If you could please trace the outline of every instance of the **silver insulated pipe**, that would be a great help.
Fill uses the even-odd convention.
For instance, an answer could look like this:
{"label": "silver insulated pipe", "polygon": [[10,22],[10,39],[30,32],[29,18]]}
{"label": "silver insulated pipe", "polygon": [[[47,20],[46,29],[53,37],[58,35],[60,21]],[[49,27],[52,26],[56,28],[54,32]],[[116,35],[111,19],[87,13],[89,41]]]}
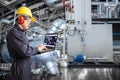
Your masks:
{"label": "silver insulated pipe", "polygon": [[13,20],[3,19],[2,20],[1,18],[0,23],[4,23],[9,24],[13,22]]}
{"label": "silver insulated pipe", "polygon": [[38,62],[44,66],[45,66],[48,72],[49,73],[53,75],[59,75],[59,71],[57,66],[59,65],[57,65],[58,57],[57,51],[52,51],[50,52],[46,52],[46,53],[34,56],[34,57],[36,60]]}
{"label": "silver insulated pipe", "polygon": [[60,31],[60,30],[64,30],[66,27],[66,23],[64,19],[59,19],[61,18],[54,20],[51,24],[49,28],[48,33],[56,33]]}
{"label": "silver insulated pipe", "polygon": [[55,5],[61,1],[62,0],[43,0],[46,5],[50,7],[54,7]]}

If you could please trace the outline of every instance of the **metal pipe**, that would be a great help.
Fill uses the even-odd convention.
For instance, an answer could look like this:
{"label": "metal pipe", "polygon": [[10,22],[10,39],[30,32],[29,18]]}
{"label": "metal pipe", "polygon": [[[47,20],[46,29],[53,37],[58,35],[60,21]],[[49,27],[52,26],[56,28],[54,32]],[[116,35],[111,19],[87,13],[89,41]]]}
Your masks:
{"label": "metal pipe", "polygon": [[118,0],[112,0],[112,2],[118,3]]}
{"label": "metal pipe", "polygon": [[99,4],[101,5],[98,5],[97,10],[97,14],[99,18],[102,18],[102,12],[103,4]]}
{"label": "metal pipe", "polygon": [[91,1],[98,2],[99,2],[99,0],[93,0]]}
{"label": "metal pipe", "polygon": [[1,18],[0,23],[5,23],[9,24],[13,22],[13,20],[3,19],[2,20]]}
{"label": "metal pipe", "polygon": [[13,10],[9,12],[5,14],[4,13],[1,17],[0,15],[0,18],[2,18],[11,14],[15,12],[15,10]]}
{"label": "metal pipe", "polygon": [[106,0],[106,3],[104,4],[106,8],[106,18],[112,18],[112,13],[114,9],[115,11],[115,7],[116,8],[118,4],[118,0],[112,0],[113,3],[109,3],[109,2],[110,1]]}

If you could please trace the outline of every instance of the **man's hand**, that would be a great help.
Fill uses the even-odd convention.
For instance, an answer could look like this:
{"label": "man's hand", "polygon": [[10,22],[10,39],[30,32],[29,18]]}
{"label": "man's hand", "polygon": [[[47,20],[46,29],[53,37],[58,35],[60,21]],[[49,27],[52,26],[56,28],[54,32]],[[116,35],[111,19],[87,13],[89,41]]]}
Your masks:
{"label": "man's hand", "polygon": [[48,49],[43,45],[39,45],[38,48],[39,52],[43,52],[44,51]]}

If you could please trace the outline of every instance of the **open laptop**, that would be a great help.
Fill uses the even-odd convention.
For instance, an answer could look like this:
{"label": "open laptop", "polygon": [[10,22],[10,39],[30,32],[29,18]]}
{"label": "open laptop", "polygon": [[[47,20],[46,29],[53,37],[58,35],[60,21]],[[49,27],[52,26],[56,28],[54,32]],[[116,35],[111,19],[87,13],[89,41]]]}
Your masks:
{"label": "open laptop", "polygon": [[48,33],[50,34],[46,34],[45,37],[43,44],[44,45],[45,45],[48,50],[43,51],[43,52],[54,51],[55,50],[58,37],[58,33]]}

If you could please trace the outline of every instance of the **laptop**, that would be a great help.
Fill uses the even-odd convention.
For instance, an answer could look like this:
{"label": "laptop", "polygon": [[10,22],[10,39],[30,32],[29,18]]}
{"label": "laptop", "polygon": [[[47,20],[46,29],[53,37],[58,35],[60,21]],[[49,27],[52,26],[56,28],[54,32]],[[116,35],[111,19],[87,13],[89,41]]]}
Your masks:
{"label": "laptop", "polygon": [[55,50],[58,37],[58,33],[48,33],[50,34],[46,34],[45,37],[43,44],[44,45],[46,46],[47,50],[46,50],[42,52],[54,51]]}

